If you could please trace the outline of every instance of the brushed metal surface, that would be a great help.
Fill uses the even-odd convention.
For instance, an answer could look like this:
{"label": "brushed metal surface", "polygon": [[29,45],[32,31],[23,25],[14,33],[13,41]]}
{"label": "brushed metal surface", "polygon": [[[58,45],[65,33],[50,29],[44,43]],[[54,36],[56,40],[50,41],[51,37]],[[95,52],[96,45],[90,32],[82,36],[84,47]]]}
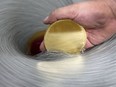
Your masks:
{"label": "brushed metal surface", "polygon": [[94,48],[87,51],[81,55],[72,55],[54,52],[47,52],[36,55],[38,56],[32,57],[27,55],[26,52],[26,43],[29,37],[34,33],[39,30],[46,28],[47,26],[42,23],[42,21],[49,13],[51,11],[56,8],[67,5],[71,3],[73,3],[69,0],[0,0],[0,87],[116,87],[116,35],[114,35],[111,39],[104,43]]}

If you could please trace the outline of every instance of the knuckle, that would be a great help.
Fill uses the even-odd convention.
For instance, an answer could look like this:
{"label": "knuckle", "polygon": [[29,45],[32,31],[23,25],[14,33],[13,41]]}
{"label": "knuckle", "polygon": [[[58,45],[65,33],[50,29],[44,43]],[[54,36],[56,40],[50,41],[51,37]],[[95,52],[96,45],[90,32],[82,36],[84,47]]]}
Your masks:
{"label": "knuckle", "polygon": [[54,9],[56,10],[53,10],[51,14],[52,16],[56,16],[56,15],[58,11],[58,9]]}

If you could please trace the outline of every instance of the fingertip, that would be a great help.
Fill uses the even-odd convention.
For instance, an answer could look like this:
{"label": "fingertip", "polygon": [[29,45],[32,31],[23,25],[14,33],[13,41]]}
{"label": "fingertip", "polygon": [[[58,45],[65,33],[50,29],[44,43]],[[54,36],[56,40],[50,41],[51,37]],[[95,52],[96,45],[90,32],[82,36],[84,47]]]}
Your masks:
{"label": "fingertip", "polygon": [[42,21],[46,24],[48,24],[49,16],[48,16]]}
{"label": "fingertip", "polygon": [[44,51],[46,51],[46,50],[43,40],[40,46],[40,50],[43,52]]}
{"label": "fingertip", "polygon": [[43,22],[46,24],[51,24],[55,22],[56,21],[58,20],[54,17],[53,19],[51,16],[49,16],[45,18]]}

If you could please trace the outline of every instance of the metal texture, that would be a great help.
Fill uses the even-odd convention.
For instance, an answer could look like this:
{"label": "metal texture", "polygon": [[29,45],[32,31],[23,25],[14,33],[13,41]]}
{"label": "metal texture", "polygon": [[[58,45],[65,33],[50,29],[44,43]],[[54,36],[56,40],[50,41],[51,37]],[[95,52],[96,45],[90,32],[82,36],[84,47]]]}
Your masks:
{"label": "metal texture", "polygon": [[46,27],[42,22],[42,21],[53,9],[70,4],[72,2],[69,0],[0,0],[0,87],[116,87],[116,35],[114,35],[111,39],[106,42],[87,51],[81,55],[72,55],[54,52],[47,53],[49,52],[38,54],[37,56],[33,57],[27,55],[26,52],[26,43],[29,38],[34,33],[39,30],[43,29]]}

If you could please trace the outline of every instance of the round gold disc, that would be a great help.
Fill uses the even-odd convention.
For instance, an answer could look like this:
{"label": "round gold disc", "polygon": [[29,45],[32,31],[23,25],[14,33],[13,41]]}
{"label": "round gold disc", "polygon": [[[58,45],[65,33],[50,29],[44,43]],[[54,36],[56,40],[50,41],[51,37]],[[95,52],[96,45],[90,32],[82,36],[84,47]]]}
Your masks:
{"label": "round gold disc", "polygon": [[57,51],[73,54],[80,53],[83,49],[85,45],[86,41],[86,33],[84,28],[78,24],[71,20],[65,19],[67,20],[60,20],[56,22],[49,26],[48,30],[47,30],[45,35],[44,38],[44,43],[47,50],[48,51]]}

